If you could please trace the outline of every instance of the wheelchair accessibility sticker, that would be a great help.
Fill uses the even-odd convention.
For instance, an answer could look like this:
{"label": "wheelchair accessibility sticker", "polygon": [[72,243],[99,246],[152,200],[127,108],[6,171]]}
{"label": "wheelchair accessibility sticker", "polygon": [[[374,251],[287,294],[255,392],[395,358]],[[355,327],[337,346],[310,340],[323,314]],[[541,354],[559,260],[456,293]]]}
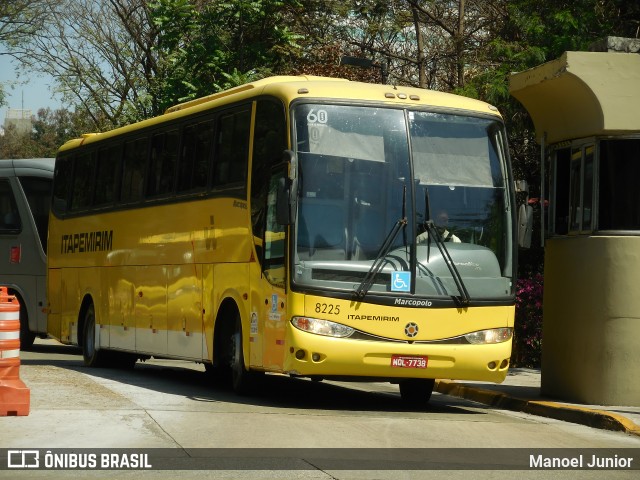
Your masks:
{"label": "wheelchair accessibility sticker", "polygon": [[411,272],[401,271],[396,272],[392,272],[391,277],[391,291],[398,292],[410,292],[411,276]]}

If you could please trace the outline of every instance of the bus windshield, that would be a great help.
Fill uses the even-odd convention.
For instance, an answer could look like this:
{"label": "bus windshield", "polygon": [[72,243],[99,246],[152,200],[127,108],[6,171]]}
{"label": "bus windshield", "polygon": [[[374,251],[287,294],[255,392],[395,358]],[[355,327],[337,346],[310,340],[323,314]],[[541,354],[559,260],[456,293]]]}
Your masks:
{"label": "bus windshield", "polygon": [[[507,183],[506,143],[503,126],[497,119],[449,113],[372,107],[319,104],[299,104],[294,109],[296,149],[298,161],[298,197],[293,276],[293,288],[357,292],[367,276],[375,273],[367,290],[369,296],[389,294],[395,297],[448,298],[461,296],[461,290],[466,290],[471,301],[505,299],[513,294],[513,274],[512,215]],[[443,242],[436,243],[436,234]]]}

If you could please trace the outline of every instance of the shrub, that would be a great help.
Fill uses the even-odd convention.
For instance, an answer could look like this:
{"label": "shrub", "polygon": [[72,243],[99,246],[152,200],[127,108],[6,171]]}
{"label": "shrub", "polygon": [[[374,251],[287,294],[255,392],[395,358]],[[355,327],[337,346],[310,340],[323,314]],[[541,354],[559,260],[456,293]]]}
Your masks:
{"label": "shrub", "polygon": [[543,304],[543,275],[539,273],[532,273],[516,282],[516,304],[514,337],[511,361],[512,366],[520,367],[540,368],[541,362],[542,326]]}

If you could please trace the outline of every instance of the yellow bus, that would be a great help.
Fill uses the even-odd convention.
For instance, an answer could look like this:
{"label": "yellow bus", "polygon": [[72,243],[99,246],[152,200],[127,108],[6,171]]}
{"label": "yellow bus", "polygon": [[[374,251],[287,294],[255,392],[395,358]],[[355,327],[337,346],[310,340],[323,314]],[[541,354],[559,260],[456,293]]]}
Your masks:
{"label": "yellow bus", "polygon": [[495,107],[472,99],[420,89],[366,84],[322,77],[294,76],[269,78],[172,107],[161,116],[101,134],[90,134],[64,144],[57,155],[49,234],[48,279],[48,332],[62,342],[82,346],[86,365],[133,364],[137,358],[174,358],[202,362],[207,369],[226,374],[239,393],[250,392],[265,371],[319,379],[387,381],[399,384],[402,398],[411,402],[428,402],[436,378],[503,381],[509,366],[514,315],[514,200],[504,125]]}

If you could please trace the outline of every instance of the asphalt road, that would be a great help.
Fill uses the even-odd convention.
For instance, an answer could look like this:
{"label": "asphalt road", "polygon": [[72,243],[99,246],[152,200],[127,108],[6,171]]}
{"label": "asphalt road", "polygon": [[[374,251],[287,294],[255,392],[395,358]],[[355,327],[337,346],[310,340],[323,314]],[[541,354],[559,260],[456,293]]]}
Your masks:
{"label": "asphalt road", "polygon": [[[585,454],[585,463],[593,452],[615,455],[634,451],[640,464],[640,438],[633,436],[492,408],[436,392],[425,409],[409,408],[401,401],[396,386],[382,383],[360,383],[316,382],[277,375],[268,375],[258,395],[239,398],[227,385],[215,383],[200,365],[174,360],[139,361],[133,370],[84,368],[79,350],[48,340],[37,342],[33,351],[21,353],[21,378],[31,390],[31,411],[27,417],[0,417],[0,449],[40,449],[44,451],[89,451],[99,454],[118,448],[152,452],[171,460],[156,460],[156,464],[184,470],[123,471],[117,470],[75,472],[82,478],[121,478],[126,474],[147,478],[315,478],[325,479],[444,478],[443,468],[450,468],[445,478],[470,478],[469,465],[485,465],[486,470],[474,471],[473,478],[533,478],[603,478],[603,472],[586,469],[539,470],[528,465],[529,455],[556,449],[564,455]],[[69,471],[1,471],[1,478],[69,478]],[[638,478],[638,469],[607,470],[606,478]],[[222,454],[227,463],[194,463],[193,458]]]}

